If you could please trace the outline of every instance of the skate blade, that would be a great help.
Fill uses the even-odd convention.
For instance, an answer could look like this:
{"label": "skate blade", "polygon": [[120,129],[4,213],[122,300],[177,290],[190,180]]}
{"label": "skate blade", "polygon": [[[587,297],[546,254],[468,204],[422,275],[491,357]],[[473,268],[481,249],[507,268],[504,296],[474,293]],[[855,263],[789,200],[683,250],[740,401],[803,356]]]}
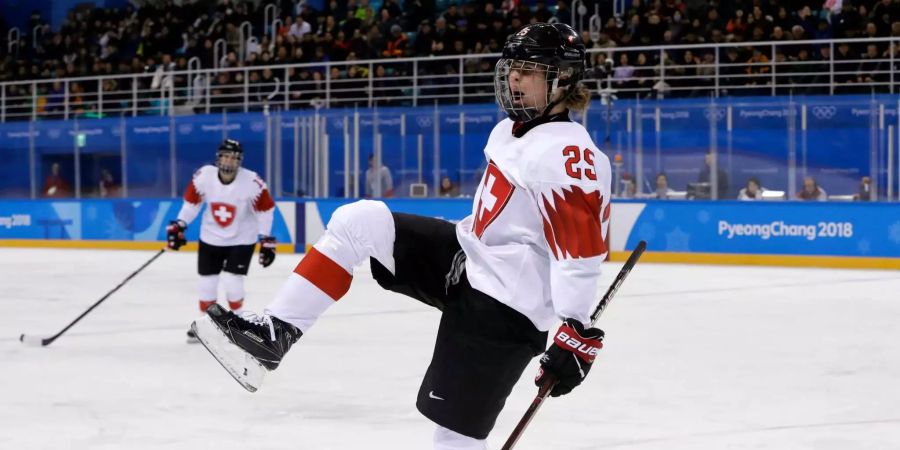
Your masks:
{"label": "skate blade", "polygon": [[255,359],[230,341],[208,316],[204,316],[191,324],[191,328],[203,346],[240,385],[250,392],[256,392],[264,380],[267,370]]}

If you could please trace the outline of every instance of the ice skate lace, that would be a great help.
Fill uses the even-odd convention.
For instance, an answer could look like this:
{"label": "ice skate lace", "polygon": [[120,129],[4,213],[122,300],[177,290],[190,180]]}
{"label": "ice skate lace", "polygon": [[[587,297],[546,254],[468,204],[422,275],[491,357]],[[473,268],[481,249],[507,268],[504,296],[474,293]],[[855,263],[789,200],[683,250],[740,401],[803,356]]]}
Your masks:
{"label": "ice skate lace", "polygon": [[261,316],[255,313],[248,311],[243,311],[239,317],[243,320],[252,324],[260,326],[265,326],[269,329],[270,337],[271,341],[275,341],[276,337],[273,323],[270,316],[266,314]]}

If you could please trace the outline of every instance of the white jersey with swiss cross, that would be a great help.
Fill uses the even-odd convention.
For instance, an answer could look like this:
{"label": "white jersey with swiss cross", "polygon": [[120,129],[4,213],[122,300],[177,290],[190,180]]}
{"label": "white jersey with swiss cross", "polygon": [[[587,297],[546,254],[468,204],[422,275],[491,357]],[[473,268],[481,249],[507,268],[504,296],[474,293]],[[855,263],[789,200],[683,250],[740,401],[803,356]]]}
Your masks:
{"label": "white jersey with swiss cross", "polygon": [[258,240],[259,235],[270,235],[275,205],[264,182],[255,172],[240,167],[233,181],[225,185],[218,177],[218,167],[206,164],[195,173],[184,194],[184,204],[177,218],[189,224],[195,219],[203,203],[208,204],[201,221],[200,240],[213,246],[229,246],[255,244]]}
{"label": "white jersey with swiss cross", "polygon": [[610,211],[611,173],[609,159],[600,151],[580,124],[568,121],[556,121],[538,125],[520,137],[513,136],[513,121],[506,119],[495,126],[484,149],[488,164],[474,199],[472,214],[457,224],[457,237],[467,257],[466,266],[467,277],[471,285],[528,317],[539,330],[549,330],[565,318],[573,318],[587,325],[592,308],[597,303],[600,265],[608,253],[606,240]]}

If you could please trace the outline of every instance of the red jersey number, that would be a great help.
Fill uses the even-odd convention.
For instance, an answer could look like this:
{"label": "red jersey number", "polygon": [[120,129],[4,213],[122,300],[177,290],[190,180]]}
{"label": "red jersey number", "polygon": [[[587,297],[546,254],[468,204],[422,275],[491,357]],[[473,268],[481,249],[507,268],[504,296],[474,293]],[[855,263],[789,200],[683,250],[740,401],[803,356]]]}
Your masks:
{"label": "red jersey number", "polygon": [[[567,157],[565,167],[567,175],[575,179],[582,179],[583,176],[592,181],[597,181],[596,173],[594,169],[593,152],[589,149],[581,150],[579,146],[568,146],[563,149],[563,155]],[[581,163],[583,159],[584,164]]]}

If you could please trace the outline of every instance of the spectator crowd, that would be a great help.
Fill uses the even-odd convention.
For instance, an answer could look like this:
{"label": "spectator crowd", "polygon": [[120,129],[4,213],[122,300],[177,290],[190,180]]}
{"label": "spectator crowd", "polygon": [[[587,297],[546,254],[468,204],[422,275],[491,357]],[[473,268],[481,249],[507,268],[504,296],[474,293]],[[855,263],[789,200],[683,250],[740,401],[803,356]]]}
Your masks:
{"label": "spectator crowd", "polygon": [[[134,106],[133,92],[141,92],[141,111],[160,111],[170,105],[142,92],[172,84],[181,107],[209,88],[213,110],[238,109],[243,103],[246,84],[251,102],[300,107],[321,100],[325,78],[331,83],[330,106],[358,104],[372,89],[389,104],[409,104],[409,87],[395,80],[418,73],[421,93],[457,102],[459,69],[474,76],[467,78],[465,94],[472,101],[490,101],[492,89],[489,75],[494,61],[489,58],[468,58],[462,67],[457,60],[435,59],[415,65],[405,63],[353,64],[359,60],[497,53],[508,35],[530,23],[557,20],[570,23],[573,14],[566,0],[439,1],[427,0],[329,0],[322,9],[312,8],[305,0],[253,1],[234,0],[200,1],[146,0],[140,8],[109,9],[81,7],[69,11],[66,20],[54,30],[39,13],[33,14],[18,42],[6,42],[8,25],[0,21],[0,82],[114,75],[145,75],[110,79],[39,84],[35,94],[30,84],[7,86],[8,108],[31,108],[34,96],[41,115],[59,114],[67,88],[69,108],[77,114],[124,111]],[[788,68],[778,73],[799,84],[819,84],[797,93],[829,93],[829,63],[839,74],[833,81],[845,92],[869,92],[870,83],[890,83],[888,59],[900,61],[898,50],[878,43],[841,44],[833,47],[826,45],[789,44],[793,41],[837,38],[900,37],[900,0],[737,0],[728,2],[699,0],[630,0],[623,16],[612,16],[612,2],[586,0],[588,16],[596,9],[605,20],[599,32],[589,33],[585,21],[583,37],[588,47],[610,50],[594,54],[591,64],[602,69],[608,57],[614,64],[607,74],[621,95],[707,95],[702,87],[712,88],[716,60],[721,65],[721,87],[729,95],[769,93],[772,59]],[[204,68],[253,68],[247,71],[221,71],[208,80],[191,79],[183,74],[167,77],[167,72],[187,70],[193,57]],[[684,44],[714,44],[730,42],[741,44],[719,50],[709,45],[701,50],[675,49],[658,52],[630,48]],[[268,5],[276,5],[275,21],[266,24]],[[769,46],[753,46],[760,41],[782,42],[773,53]],[[320,62],[344,62],[326,72]],[[289,64],[301,66],[272,70],[264,66]],[[226,44],[224,53],[215,51],[220,40]]]}

